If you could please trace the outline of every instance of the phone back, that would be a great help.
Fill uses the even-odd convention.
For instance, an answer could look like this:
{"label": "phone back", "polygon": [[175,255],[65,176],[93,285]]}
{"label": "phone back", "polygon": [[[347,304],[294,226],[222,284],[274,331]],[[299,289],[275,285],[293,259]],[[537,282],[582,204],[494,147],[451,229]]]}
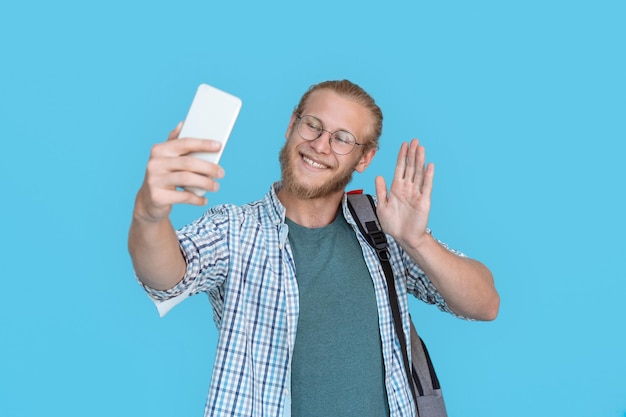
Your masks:
{"label": "phone back", "polygon": [[205,84],[201,84],[197,90],[181,130],[179,134],[179,138],[187,137],[203,139],[211,139],[221,142],[222,146],[219,152],[213,153],[195,153],[194,156],[201,158],[214,163],[218,163],[239,113],[242,103],[239,98],[209,85]]}

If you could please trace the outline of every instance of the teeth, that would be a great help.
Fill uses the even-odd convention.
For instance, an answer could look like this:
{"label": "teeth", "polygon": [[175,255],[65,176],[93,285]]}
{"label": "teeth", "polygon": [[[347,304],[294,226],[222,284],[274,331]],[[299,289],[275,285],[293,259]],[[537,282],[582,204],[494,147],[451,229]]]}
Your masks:
{"label": "teeth", "polygon": [[303,160],[307,163],[313,167],[320,169],[323,169],[327,167],[310,159],[305,156],[303,156]]}

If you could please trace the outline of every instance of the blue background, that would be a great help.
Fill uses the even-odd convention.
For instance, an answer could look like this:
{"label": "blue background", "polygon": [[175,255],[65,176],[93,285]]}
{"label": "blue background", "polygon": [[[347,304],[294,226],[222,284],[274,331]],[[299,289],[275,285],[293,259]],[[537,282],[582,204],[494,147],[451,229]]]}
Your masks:
{"label": "blue background", "polygon": [[[380,152],[367,172],[356,177],[351,187],[373,192],[375,174],[391,179],[399,143],[419,136],[437,167],[430,225],[439,238],[486,263],[493,271],[502,300],[500,316],[494,323],[463,322],[413,300],[410,307],[435,361],[451,416],[626,416],[625,272],[624,174],[626,95],[626,4],[622,1],[423,1],[351,2],[133,1],[6,1],[0,5],[0,116],[1,122],[0,181],[2,224],[0,328],[0,416],[202,416],[217,339],[207,298],[193,297],[162,319],[135,281],[125,243],[135,194],[141,184],[151,145],[163,140],[185,114],[198,83],[207,82],[241,97],[244,104],[222,162],[227,174],[210,203],[242,203],[261,197],[279,174],[277,156],[292,107],[310,84],[327,79],[348,78],[362,85],[376,98],[386,114]],[[202,214],[201,207],[176,207],[171,218],[178,227]]]}

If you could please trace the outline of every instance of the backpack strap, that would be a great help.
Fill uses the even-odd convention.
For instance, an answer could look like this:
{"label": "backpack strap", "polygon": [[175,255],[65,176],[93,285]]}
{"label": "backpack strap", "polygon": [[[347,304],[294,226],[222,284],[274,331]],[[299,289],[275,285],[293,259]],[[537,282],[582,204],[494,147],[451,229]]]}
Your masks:
{"label": "backpack strap", "polygon": [[370,195],[364,194],[349,193],[347,196],[348,202],[348,206],[361,232],[368,242],[376,251],[386,277],[388,295],[396,334],[400,343],[405,372],[417,410],[417,394],[412,379],[412,369],[408,359],[407,346],[402,324],[392,267],[389,261],[390,257],[387,247],[387,240],[385,234],[382,230],[375,211],[375,205],[373,199]]}
{"label": "backpack strap", "polygon": [[347,195],[349,209],[361,232],[368,242],[376,251],[386,278],[388,295],[394,323],[394,327],[401,347],[405,371],[415,405],[417,416],[431,417],[447,417],[447,414],[441,391],[440,385],[427,349],[423,341],[419,335],[409,315],[410,333],[410,344],[412,361],[409,365],[406,340],[403,330],[394,278],[387,246],[387,240],[376,215],[376,207],[372,197],[358,192],[352,192]]}

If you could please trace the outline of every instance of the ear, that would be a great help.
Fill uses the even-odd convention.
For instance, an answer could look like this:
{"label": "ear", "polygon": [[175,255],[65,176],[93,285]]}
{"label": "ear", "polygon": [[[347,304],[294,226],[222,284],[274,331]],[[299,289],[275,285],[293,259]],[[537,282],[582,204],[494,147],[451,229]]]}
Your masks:
{"label": "ear", "polygon": [[355,168],[355,172],[356,171],[360,173],[364,172],[371,162],[377,150],[376,148],[373,148],[363,154],[360,159]]}
{"label": "ear", "polygon": [[289,124],[285,133],[285,138],[288,139],[293,131],[293,130],[295,127],[296,117],[295,113],[292,113],[289,123]]}

